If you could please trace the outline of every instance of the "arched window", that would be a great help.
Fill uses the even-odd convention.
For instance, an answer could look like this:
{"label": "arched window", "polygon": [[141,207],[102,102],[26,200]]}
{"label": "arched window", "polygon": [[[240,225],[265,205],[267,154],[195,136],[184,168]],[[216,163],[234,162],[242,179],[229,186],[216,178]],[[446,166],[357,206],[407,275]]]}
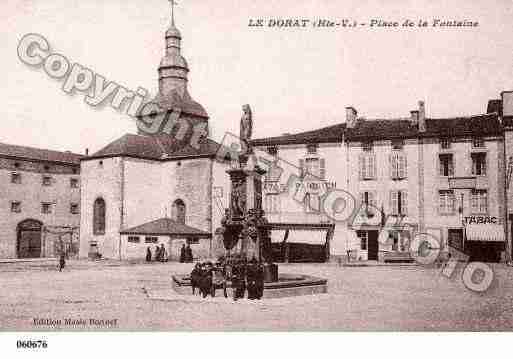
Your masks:
{"label": "arched window", "polygon": [[186,207],[184,202],[180,199],[178,199],[173,202],[172,209],[172,219],[179,223],[185,224],[186,211]]}
{"label": "arched window", "polygon": [[105,201],[101,198],[97,198],[94,203],[93,214],[93,234],[98,235],[104,234],[105,232],[105,225],[106,208]]}

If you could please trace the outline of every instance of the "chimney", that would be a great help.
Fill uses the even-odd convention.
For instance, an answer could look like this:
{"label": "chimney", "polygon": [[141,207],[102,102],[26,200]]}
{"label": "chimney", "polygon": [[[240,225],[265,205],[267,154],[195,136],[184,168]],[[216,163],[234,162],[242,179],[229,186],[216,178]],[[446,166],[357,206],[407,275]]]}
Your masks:
{"label": "chimney", "polygon": [[346,107],[346,127],[349,128],[354,128],[357,118],[357,110],[352,107]]}
{"label": "chimney", "polygon": [[513,117],[513,91],[504,91],[501,93],[502,105],[502,116],[505,117]]}
{"label": "chimney", "polygon": [[85,155],[88,156],[89,154],[89,150],[87,147],[85,150]]}
{"label": "chimney", "polygon": [[412,110],[414,111],[410,111],[411,115],[410,121],[411,121],[412,126],[418,127],[419,117],[419,111],[417,110]]}
{"label": "chimney", "polygon": [[425,109],[425,105],[424,101],[419,101],[418,104],[419,109],[418,112],[418,126],[419,132],[426,132],[426,122]]}

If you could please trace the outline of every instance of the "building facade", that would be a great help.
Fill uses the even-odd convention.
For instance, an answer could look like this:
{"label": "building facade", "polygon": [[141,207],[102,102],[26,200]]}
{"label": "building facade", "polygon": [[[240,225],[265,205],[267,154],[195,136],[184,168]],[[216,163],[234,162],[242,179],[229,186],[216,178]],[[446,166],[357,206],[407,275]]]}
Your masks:
{"label": "building facade", "polygon": [[[334,236],[329,244],[330,256],[367,260],[411,260],[412,244],[418,235],[427,235],[436,240],[436,244],[443,252],[453,248],[465,253],[476,259],[498,261],[505,252],[507,228],[505,184],[508,176],[508,158],[511,145],[510,131],[501,113],[503,100],[497,109],[488,105],[487,113],[474,116],[436,119],[426,117],[425,103],[419,102],[419,108],[410,112],[410,117],[393,119],[365,119],[357,116],[355,108],[347,107],[345,123],[303,133],[253,140],[264,162],[280,168],[289,166],[296,175],[295,189],[291,191],[290,181],[276,184],[276,176],[267,176],[264,188],[264,203],[270,216],[282,220],[286,217],[296,222],[322,223],[331,222],[335,224]],[[338,190],[350,209],[343,219],[330,214],[331,196]],[[294,242],[294,238],[289,236],[288,241]]]}
{"label": "building facade", "polygon": [[[200,128],[208,132],[208,114],[200,104],[192,99],[187,86],[188,63],[180,53],[181,35],[173,20],[165,35],[165,54],[159,66],[159,89],[151,111],[141,110],[138,121],[139,133],[126,135],[80,161],[82,171],[80,257],[97,256],[116,259],[144,259],[148,246],[153,252],[156,245],[163,244],[170,258],[177,259],[182,244],[190,244],[195,258],[209,257],[212,251],[215,229],[220,226],[221,218],[228,203],[229,189],[229,177],[226,172],[228,165],[216,158],[220,145],[204,136],[194,139],[198,132],[188,133],[187,129]],[[159,121],[168,115],[174,121],[168,122]],[[182,137],[180,130],[186,132]]]}
{"label": "building facade", "polygon": [[82,156],[74,153],[53,151],[6,144],[0,144],[0,198],[2,202],[0,206],[0,258],[35,258],[56,256],[63,248],[71,255],[78,254],[78,238],[80,218],[80,160]]}

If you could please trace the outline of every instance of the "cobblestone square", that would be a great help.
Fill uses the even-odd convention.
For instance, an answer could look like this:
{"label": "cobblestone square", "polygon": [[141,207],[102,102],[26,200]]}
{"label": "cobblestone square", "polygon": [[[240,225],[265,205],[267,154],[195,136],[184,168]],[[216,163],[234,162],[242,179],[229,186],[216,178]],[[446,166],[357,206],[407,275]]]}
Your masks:
{"label": "cobblestone square", "polygon": [[[441,275],[440,270],[418,266],[341,267],[333,264],[281,264],[280,271],[284,273],[302,273],[327,278],[329,287],[327,294],[252,301],[244,300],[236,302],[221,297],[202,299],[189,296],[178,296],[157,300],[148,295],[148,291],[171,291],[171,274],[189,272],[193,265],[176,263],[156,264],[131,264],[113,261],[70,261],[63,272],[58,272],[54,263],[18,263],[0,264],[0,329],[5,330],[61,330],[181,331],[199,330],[220,331],[259,331],[264,330],[287,331],[390,331],[394,330],[431,331],[509,331],[513,326],[512,289],[513,269],[502,265],[494,265],[495,279],[490,289],[484,293],[472,292],[465,287],[458,272],[450,279]],[[34,319],[68,320],[77,323],[57,326],[36,325]]]}

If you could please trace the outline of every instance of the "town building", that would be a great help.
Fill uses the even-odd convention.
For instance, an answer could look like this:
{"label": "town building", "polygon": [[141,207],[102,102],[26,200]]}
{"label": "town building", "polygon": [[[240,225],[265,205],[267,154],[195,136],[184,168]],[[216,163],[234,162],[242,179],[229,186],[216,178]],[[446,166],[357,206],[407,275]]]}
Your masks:
{"label": "town building", "polygon": [[[190,244],[195,258],[210,257],[214,246],[213,237],[228,204],[229,188],[229,177],[225,172],[228,165],[216,157],[221,145],[204,136],[194,139],[194,132],[180,136],[179,130],[200,126],[208,131],[208,114],[198,102],[194,101],[189,93],[187,75],[189,71],[187,62],[181,54],[181,35],[173,20],[165,35],[166,50],[159,67],[159,92],[153,102],[155,109],[148,113],[140,112],[139,123],[139,134],[127,134],[95,153],[81,160],[81,186],[80,257],[99,257],[125,260],[145,258],[147,247],[154,253],[157,246],[164,245],[170,259],[178,259],[182,244]],[[175,126],[166,130],[161,128],[153,133],[144,125],[148,123],[150,128],[158,117],[171,113]]]}
{"label": "town building", "polygon": [[0,258],[26,258],[53,257],[63,248],[72,256],[78,254],[78,238],[80,219],[80,161],[81,155],[69,152],[61,152],[0,143],[0,229]]}
{"label": "town building", "polygon": [[[316,224],[330,222],[335,225],[334,235],[319,245],[329,249],[329,256],[363,260],[411,260],[412,242],[421,234],[436,238],[436,243],[443,252],[452,248],[465,252],[475,259],[498,261],[504,253],[507,228],[505,185],[511,176],[511,141],[511,123],[501,112],[509,106],[503,99],[497,107],[489,106],[487,113],[473,116],[448,118],[427,118],[424,102],[420,101],[418,109],[411,111],[409,117],[392,119],[366,119],[358,116],[355,108],[347,107],[345,122],[318,130],[253,140],[254,146],[261,151],[260,157],[271,169],[264,185],[263,203],[271,220]],[[343,219],[330,215],[331,195],[340,190],[346,207],[351,209]],[[293,232],[286,240],[295,243]],[[511,206],[511,189],[508,196]]]}

